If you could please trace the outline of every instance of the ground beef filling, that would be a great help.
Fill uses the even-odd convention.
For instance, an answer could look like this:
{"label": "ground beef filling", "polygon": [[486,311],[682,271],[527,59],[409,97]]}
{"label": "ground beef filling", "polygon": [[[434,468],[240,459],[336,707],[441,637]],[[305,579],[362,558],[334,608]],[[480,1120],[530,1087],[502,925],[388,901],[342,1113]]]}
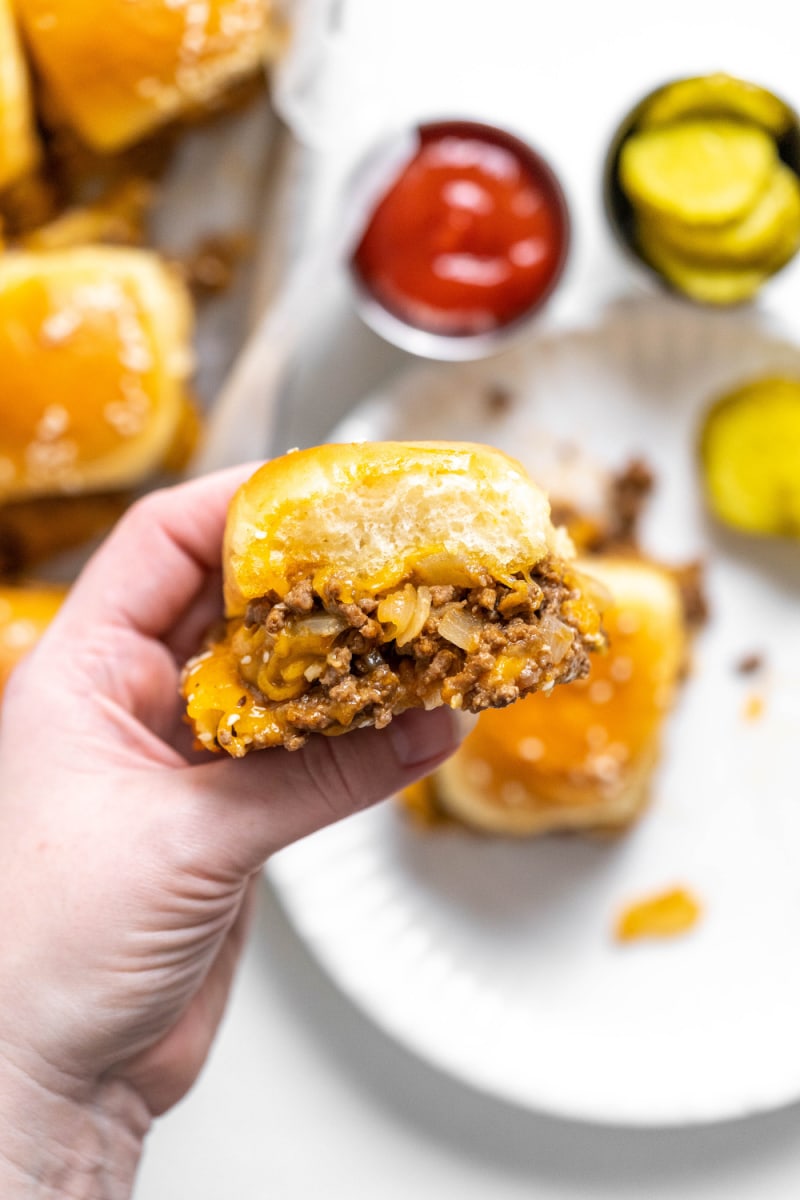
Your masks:
{"label": "ground beef filling", "polygon": [[244,623],[232,640],[239,671],[258,703],[279,710],[287,745],[299,746],[311,732],[363,725],[386,726],[393,715],[410,707],[433,707],[442,702],[468,712],[507,705],[526,693],[584,676],[589,668],[586,644],[570,611],[574,585],[555,565],[542,564],[533,580],[516,580],[508,587],[486,577],[470,587],[407,584],[388,597],[366,597],[352,601],[340,581],[329,580],[317,595],[309,578],[299,581],[283,600],[272,594],[250,603]]}

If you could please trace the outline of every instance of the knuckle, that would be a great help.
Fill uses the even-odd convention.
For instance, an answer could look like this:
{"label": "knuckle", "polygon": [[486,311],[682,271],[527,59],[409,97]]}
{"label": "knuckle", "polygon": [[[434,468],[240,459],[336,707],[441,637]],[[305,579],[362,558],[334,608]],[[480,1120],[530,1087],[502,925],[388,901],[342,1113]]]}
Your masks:
{"label": "knuckle", "polygon": [[137,499],[128,509],[118,527],[123,531],[127,531],[139,529],[150,530],[161,522],[167,506],[168,489],[162,488],[151,492]]}

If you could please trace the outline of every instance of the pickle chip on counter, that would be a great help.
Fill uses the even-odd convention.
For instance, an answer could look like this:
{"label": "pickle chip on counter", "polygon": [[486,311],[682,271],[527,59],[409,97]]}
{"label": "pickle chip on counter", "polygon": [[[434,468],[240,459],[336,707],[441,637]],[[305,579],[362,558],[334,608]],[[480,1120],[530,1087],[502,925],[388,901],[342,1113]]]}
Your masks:
{"label": "pickle chip on counter", "polygon": [[660,89],[647,103],[639,121],[640,129],[653,128],[686,118],[733,117],[758,125],[776,137],[782,136],[790,127],[793,119],[791,111],[785,103],[766,89],[750,82],[720,72],[707,76],[679,80]]}
{"label": "pickle chip on counter", "polygon": [[800,538],[800,379],[773,377],[751,382],[717,400],[706,416],[701,433],[700,448],[704,485],[710,508],[721,521],[741,531],[756,535]]}

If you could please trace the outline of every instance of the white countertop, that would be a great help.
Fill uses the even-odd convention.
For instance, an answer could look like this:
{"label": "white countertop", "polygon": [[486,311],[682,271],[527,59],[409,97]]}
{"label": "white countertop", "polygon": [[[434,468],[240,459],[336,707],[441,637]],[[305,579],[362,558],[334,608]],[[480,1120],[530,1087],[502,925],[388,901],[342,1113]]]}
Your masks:
{"label": "white countertop", "polygon": [[[800,1111],[797,1106],[748,1121],[684,1131],[634,1132],[570,1124],[506,1106],[438,1073],[387,1039],[336,990],[293,931],[265,881],[257,922],[220,1038],[196,1090],[152,1133],[137,1189],[137,1200],[248,1200],[267,1196],[290,1200],[334,1196],[355,1200],[458,1196],[463,1200],[668,1198],[672,1200],[782,1200],[800,1194]],[[787,5],[766,0],[753,9],[713,0],[677,0],[660,8],[616,0],[597,6],[575,0],[544,8],[527,0],[403,0],[348,0],[342,12],[348,50],[336,67],[356,96],[370,98],[344,139],[352,148],[399,115],[465,113],[517,127],[550,157],[566,184],[577,228],[572,261],[554,309],[566,321],[607,297],[642,285],[621,261],[604,230],[599,203],[599,170],[604,146],[618,116],[646,90],[670,77],[722,68],[771,85],[800,108],[797,43]],[[353,402],[406,360],[357,324],[338,282],[323,289],[323,311],[292,389],[292,404],[282,423],[286,442],[319,439]],[[793,266],[765,294],[765,302],[788,321],[799,312],[800,268]],[[332,124],[349,121],[353,105],[330,113]],[[321,160],[323,168],[337,156],[330,139]]]}

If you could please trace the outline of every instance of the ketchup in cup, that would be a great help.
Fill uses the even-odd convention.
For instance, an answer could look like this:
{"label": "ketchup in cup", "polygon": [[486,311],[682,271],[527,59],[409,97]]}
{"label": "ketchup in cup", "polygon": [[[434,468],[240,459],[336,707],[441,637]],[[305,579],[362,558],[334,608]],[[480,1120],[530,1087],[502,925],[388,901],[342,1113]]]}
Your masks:
{"label": "ketchup in cup", "polygon": [[523,142],[497,128],[472,122],[448,121],[420,126],[417,149],[376,205],[350,264],[358,286],[400,322],[436,335],[467,338],[507,327],[537,308],[554,288],[565,263],[568,239],[568,217],[564,196],[549,166]]}

